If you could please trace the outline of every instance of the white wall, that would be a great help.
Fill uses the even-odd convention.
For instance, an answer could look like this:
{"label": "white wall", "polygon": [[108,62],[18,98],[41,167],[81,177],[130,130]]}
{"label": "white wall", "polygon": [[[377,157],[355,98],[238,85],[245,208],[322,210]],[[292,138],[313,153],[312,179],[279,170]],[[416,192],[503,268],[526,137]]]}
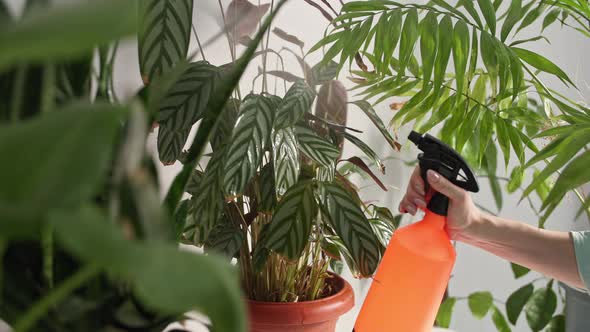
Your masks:
{"label": "white wall", "polygon": [[[489,290],[500,300],[504,301],[510,293],[524,283],[537,278],[536,273],[514,281],[508,263],[477,249],[460,244],[457,246],[458,258],[450,285],[451,296],[464,297],[474,291]],[[580,88],[579,92],[570,90],[566,94],[578,100],[590,100],[590,90],[586,78],[590,77],[590,64],[584,61],[584,55],[590,54],[590,42],[578,33],[560,29],[557,23],[546,32],[553,45],[539,43],[533,48],[553,60],[571,75]],[[320,38],[328,22],[315,10],[300,0],[293,0],[285,6],[274,25],[304,40],[308,49]],[[115,83],[119,96],[130,97],[141,85],[137,61],[136,42],[130,38],[120,48],[115,67]],[[393,188],[386,193],[373,186],[363,190],[363,197],[368,200],[376,200],[395,211],[403,193],[403,189],[412,170],[397,160],[388,160],[386,164],[388,173],[381,179]],[[361,111],[352,108],[349,112],[349,125],[363,131],[362,138],[384,157],[392,157],[408,160],[415,158],[416,150],[405,146],[401,153],[393,152]],[[203,42],[220,30],[220,18],[216,0],[195,0],[194,22]],[[588,221],[583,217],[577,221],[573,220],[579,204],[573,196],[568,196],[555,212],[547,224],[547,228],[562,230],[579,229],[588,229]],[[458,332],[495,331],[489,316],[481,321],[476,320],[469,314],[466,303],[462,301],[457,304],[451,327]],[[536,224],[536,217],[525,203],[518,205],[519,193],[512,195],[505,195],[502,216]],[[208,61],[218,65],[231,61],[226,40],[220,39],[205,50]],[[495,206],[486,180],[481,179],[481,193],[474,194],[474,199],[480,204],[494,210]],[[180,168],[179,163],[163,168],[161,179],[163,190],[167,188]],[[368,281],[353,280],[347,272],[347,279],[353,284],[357,298],[357,304],[361,303],[369,285]],[[350,331],[359,308],[353,310],[341,319],[338,331]],[[250,92],[250,80],[257,68],[250,68],[241,87],[244,93]],[[377,110],[387,124],[392,113],[384,102]],[[286,53],[288,71],[301,73],[296,61]],[[528,332],[524,317],[521,317],[516,332]],[[564,92],[563,86],[556,79],[548,79],[549,85]],[[271,35],[271,45],[277,49],[286,44]],[[308,57],[310,64],[315,64],[319,59],[319,52]],[[155,133],[150,137],[149,148],[155,150]],[[353,155],[356,151],[347,145],[344,150],[346,155]],[[399,136],[404,141],[409,129],[403,128]],[[23,1],[9,0],[8,2],[16,7],[20,7]],[[341,73],[341,79],[345,80],[346,73]],[[196,50],[194,41],[191,52]],[[338,1],[329,1],[336,6]],[[228,0],[223,1],[226,7]],[[411,221],[420,220],[414,217]]]}

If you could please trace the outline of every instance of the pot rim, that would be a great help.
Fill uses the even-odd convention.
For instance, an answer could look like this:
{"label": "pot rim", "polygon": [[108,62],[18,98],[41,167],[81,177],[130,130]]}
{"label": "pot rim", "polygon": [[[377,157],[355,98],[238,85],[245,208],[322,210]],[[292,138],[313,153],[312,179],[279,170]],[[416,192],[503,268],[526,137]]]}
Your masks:
{"label": "pot rim", "polygon": [[272,305],[278,305],[285,306],[292,305],[292,306],[308,304],[313,303],[317,303],[328,302],[333,300],[338,297],[345,297],[349,291],[354,294],[351,285],[345,279],[338,275],[332,272],[328,272],[332,277],[342,283],[342,288],[338,291],[330,296],[314,300],[309,301],[291,302],[283,302],[261,301],[249,299],[246,299],[248,303],[263,305],[267,304]]}
{"label": "pot rim", "polygon": [[318,300],[297,302],[278,302],[258,301],[247,299],[248,309],[251,323],[264,326],[282,326],[301,325],[316,324],[329,321],[334,321],[354,307],[354,293],[351,285],[341,277],[333,273],[330,273],[334,278],[342,287],[339,291],[332,295]]}

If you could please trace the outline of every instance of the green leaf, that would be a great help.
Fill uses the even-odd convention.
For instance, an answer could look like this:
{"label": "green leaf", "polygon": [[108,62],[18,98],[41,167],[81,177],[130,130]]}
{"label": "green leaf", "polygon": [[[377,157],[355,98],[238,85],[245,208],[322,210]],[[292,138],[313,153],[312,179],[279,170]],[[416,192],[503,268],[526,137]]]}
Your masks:
{"label": "green leaf", "polygon": [[574,86],[575,85],[564,71],[555,64],[548,59],[536,53],[529,50],[524,49],[515,47],[510,47],[518,56],[518,57],[532,66],[544,72],[552,74],[556,76],[565,83],[567,82]]}
{"label": "green leaf", "polygon": [[378,1],[350,1],[345,4],[342,8],[342,12],[365,11],[371,11],[386,10],[388,6]]}
{"label": "green leaf", "polygon": [[491,32],[492,36],[496,34],[496,14],[495,9],[491,0],[478,0],[478,3],[481,11]]}
{"label": "green leaf", "polygon": [[438,41],[438,30],[437,13],[429,12],[421,23],[420,28],[421,32],[420,43],[420,51],[422,58],[422,65],[423,81],[426,82],[430,81],[435,61]]}
{"label": "green leaf", "polygon": [[137,22],[135,1],[104,0],[105,1],[70,4],[66,6],[57,6],[31,13],[18,22],[2,24],[0,31],[0,71],[18,63],[33,62],[37,63],[48,60],[57,60],[73,59],[86,53],[97,45],[102,45],[119,38],[133,34],[136,30]]}
{"label": "green leaf", "polygon": [[525,307],[525,311],[528,324],[534,332],[542,330],[551,320],[557,306],[557,297],[552,288],[552,282],[551,280],[546,288],[538,289],[535,291],[528,301]]}
{"label": "green leaf", "polygon": [[379,219],[368,219],[369,223],[375,235],[382,247],[383,251],[387,247],[395,229],[391,224],[386,221]]}
{"label": "green leaf", "polygon": [[510,138],[508,130],[509,123],[508,125],[505,120],[500,117],[496,117],[495,121],[496,127],[496,133],[499,144],[504,156],[505,166],[507,167],[509,162],[510,154]]}
{"label": "green leaf", "polygon": [[[434,89],[433,93],[438,99],[443,84],[453,44],[453,29],[452,20],[449,15],[445,15],[440,22],[438,29],[438,48],[436,56],[436,60],[434,66],[434,78],[433,82]],[[433,100],[433,105],[437,101]]]}
{"label": "green leaf", "polygon": [[522,15],[522,0],[512,0],[509,8],[507,16],[502,26],[501,35],[501,42],[505,42],[508,36],[512,30],[515,24],[521,19]]}
{"label": "green leaf", "polygon": [[214,152],[206,167],[204,174],[198,185],[196,193],[193,197],[193,204],[194,208],[189,211],[189,221],[195,225],[197,230],[195,234],[195,243],[201,243],[201,240],[206,240],[210,232],[218,222],[223,212],[224,205],[223,188],[223,181],[225,173],[224,168],[224,162],[226,158],[226,152],[229,148],[223,147]]}
{"label": "green leaf", "polygon": [[[216,330],[225,332],[246,331],[245,312],[238,281],[234,276],[234,271],[229,265],[214,257],[179,251],[178,246],[127,241],[115,222],[107,219],[98,209],[86,207],[75,211],[55,213],[51,215],[51,223],[55,228],[57,238],[64,248],[81,260],[99,266],[110,272],[126,278],[130,281],[141,302],[160,313],[176,315],[196,309],[208,316]],[[166,276],[166,283],[162,283],[162,275]]]}
{"label": "green leaf", "polygon": [[191,36],[193,0],[176,0],[172,1],[150,0],[139,0],[139,22],[138,43],[140,70],[144,84],[148,85],[153,79],[169,71],[179,61],[186,59]]}
{"label": "green leaf", "polygon": [[244,190],[248,182],[255,174],[262,161],[265,147],[270,143],[270,135],[272,130],[274,113],[276,108],[276,104],[273,99],[258,95],[248,95],[240,107],[240,112],[232,136],[225,164],[224,186],[227,193],[234,195],[241,194]]}
{"label": "green leaf", "polygon": [[241,101],[234,98],[230,98],[227,102],[221,112],[220,119],[217,124],[214,130],[213,135],[211,139],[211,146],[214,152],[218,149],[226,142],[231,139],[232,133],[238,117],[240,108]]}
{"label": "green leaf", "polygon": [[0,126],[0,153],[11,161],[0,164],[0,220],[0,232],[5,238],[18,237],[38,234],[42,221],[50,210],[60,208],[75,207],[95,196],[103,184],[112,155],[115,140],[126,111],[123,107],[97,103],[93,105],[79,104],[20,123]]}
{"label": "green leaf", "polygon": [[526,304],[529,300],[533,293],[534,287],[531,282],[512,293],[508,298],[506,304],[506,310],[509,321],[514,325],[516,325],[519,316]]}
{"label": "green leaf", "polygon": [[214,90],[219,78],[220,73],[218,68],[204,61],[189,64],[184,72],[166,94],[159,105],[157,120],[160,124],[164,124],[169,128],[175,131],[190,129],[198,120],[202,119],[206,112],[211,95]]}
{"label": "green leaf", "polygon": [[497,150],[496,145],[493,141],[488,146],[485,153],[485,161],[484,165],[486,168],[486,173],[488,174],[490,185],[496,205],[498,210],[502,209],[503,202],[502,195],[502,190],[496,175],[497,161]]}
{"label": "green leaf", "polygon": [[396,144],[397,143],[387,129],[379,116],[375,111],[370,103],[364,100],[360,100],[351,103],[357,106],[362,110],[378,129],[382,135],[389,144],[395,151],[400,150]]}
{"label": "green leaf", "polygon": [[191,129],[190,128],[182,130],[176,131],[169,127],[169,126],[165,124],[158,127],[158,132],[157,143],[159,159],[165,165],[170,165],[174,164],[181,154],[185,145]]}
{"label": "green leaf", "polygon": [[547,6],[546,4],[540,2],[539,5],[529,12],[528,13],[523,19],[521,24],[517,30],[517,33],[521,30],[529,26],[535,22],[536,22],[538,18],[544,11]]}
{"label": "green leaf", "polygon": [[388,222],[393,228],[393,229],[397,229],[399,226],[401,221],[402,215],[393,216],[392,212],[387,208],[383,207],[374,206],[374,213],[375,217],[381,220]]}
{"label": "green leaf", "polygon": [[408,11],[403,26],[400,41],[399,58],[400,62],[399,69],[398,73],[400,76],[405,74],[405,70],[409,63],[413,54],[414,48],[419,35],[418,14],[417,9],[413,8]]}
{"label": "green leaf", "polygon": [[465,75],[469,53],[469,31],[467,25],[462,21],[458,21],[455,26],[453,36],[453,54],[456,76],[456,87],[458,98],[456,98],[457,103],[462,99],[461,94],[463,93],[465,85]]}
{"label": "green leaf", "polygon": [[561,10],[557,8],[551,10],[545,17],[543,21],[542,28],[541,32],[542,31],[543,31],[549,26],[555,22],[559,16],[561,12]]}
{"label": "green leaf", "polygon": [[551,320],[546,330],[546,332],[564,332],[566,331],[565,326],[566,328],[566,319],[564,315],[555,315]]}
{"label": "green leaf", "polygon": [[518,279],[523,276],[527,275],[530,271],[530,269],[514,263],[511,263],[511,268],[513,272],[515,279]]}
{"label": "green leaf", "polygon": [[566,166],[563,170],[555,183],[546,200],[543,202],[542,209],[544,209],[550,206],[556,206],[567,192],[568,191],[576,188],[590,181],[590,173],[586,171],[589,164],[590,166],[590,151],[585,151]]}
{"label": "green leaf", "polygon": [[376,269],[380,259],[380,252],[379,243],[364,214],[357,203],[344,188],[337,184],[329,183],[322,183],[321,186],[323,194],[321,205],[322,213],[328,220],[350,253],[359,269],[360,274],[367,277],[372,275]]}
{"label": "green leaf", "polygon": [[212,230],[205,243],[204,250],[208,253],[219,253],[229,258],[233,258],[237,254],[244,243],[245,235],[238,225],[234,225],[235,221],[226,215],[223,221],[219,222]]}
{"label": "green leaf", "polygon": [[303,80],[295,82],[287,92],[282,102],[279,106],[277,111],[275,123],[275,128],[278,129],[284,128],[295,125],[303,116],[305,112],[309,112],[315,96],[315,91]]}
{"label": "green leaf", "polygon": [[284,255],[290,259],[298,259],[302,251],[309,240],[309,235],[311,231],[312,225],[317,213],[317,204],[314,197],[314,181],[303,181],[289,188],[279,203],[275,211],[267,233],[267,237],[261,239],[263,247],[273,250]]}
{"label": "green leaf", "polygon": [[308,157],[324,167],[330,167],[340,154],[340,150],[330,142],[314,133],[311,129],[301,126],[297,126],[295,129],[301,151]]}
{"label": "green leaf", "polygon": [[[275,173],[274,167],[272,163],[268,163],[261,168],[256,183],[259,188],[253,188],[254,190],[258,190],[259,196],[256,196],[256,202],[258,206],[258,212],[265,212],[271,214],[275,207],[277,202],[277,193],[275,181]],[[252,196],[256,195],[254,192]],[[239,215],[237,218],[241,218]]]}
{"label": "green leaf", "polygon": [[478,319],[482,319],[488,312],[492,308],[493,304],[493,295],[489,292],[476,292],[469,295],[468,300],[468,304],[471,311],[474,317]]}
{"label": "green leaf", "polygon": [[449,328],[452,316],[454,306],[456,302],[456,298],[452,297],[447,297],[441,305],[438,311],[436,318],[436,322],[440,327],[445,328]]}
{"label": "green leaf", "polygon": [[511,332],[511,330],[506,320],[506,319],[500,310],[495,306],[493,306],[492,320],[498,332]]}
{"label": "green leaf", "polygon": [[383,163],[374,150],[370,147],[364,142],[353,135],[346,132],[345,131],[344,136],[345,138],[357,147],[368,157],[370,161],[376,165],[383,174],[385,173],[385,167]]}
{"label": "green leaf", "polygon": [[344,265],[342,261],[334,259],[331,259],[330,262],[330,267],[335,274],[341,275],[343,271]]}
{"label": "green leaf", "polygon": [[294,129],[290,127],[278,130],[273,133],[273,150],[274,176],[277,194],[282,195],[292,186],[297,182],[300,170],[299,153],[299,147]]}
{"label": "green leaf", "polygon": [[326,83],[336,78],[338,71],[339,64],[333,61],[329,61],[328,63],[321,62],[315,65],[311,70],[313,83],[317,85]]}
{"label": "green leaf", "polygon": [[[476,22],[477,26],[483,29],[484,27],[480,18],[475,8],[473,0],[459,0],[458,2],[458,6],[464,6],[467,11],[473,18]],[[467,21],[469,20],[464,20]]]}
{"label": "green leaf", "polygon": [[389,22],[388,20],[387,24],[389,29],[383,36],[383,59],[381,62],[381,67],[379,68],[379,72],[384,73],[388,71],[391,60],[393,58],[393,54],[399,42],[401,36],[402,26],[403,14],[401,9],[395,9],[390,12]]}
{"label": "green leaf", "polygon": [[485,31],[481,33],[480,39],[481,55],[482,59],[490,77],[490,82],[492,89],[493,95],[497,94],[497,83],[499,68],[499,64],[498,55],[496,51],[496,44],[493,37]]}

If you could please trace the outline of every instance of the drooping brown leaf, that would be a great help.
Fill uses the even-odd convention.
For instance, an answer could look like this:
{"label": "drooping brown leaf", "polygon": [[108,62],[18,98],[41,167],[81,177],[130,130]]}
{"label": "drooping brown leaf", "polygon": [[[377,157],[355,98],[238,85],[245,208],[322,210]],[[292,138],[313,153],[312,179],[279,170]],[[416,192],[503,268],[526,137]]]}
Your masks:
{"label": "drooping brown leaf", "polygon": [[[339,125],[344,126],[346,125],[348,108],[347,103],[348,102],[347,91],[343,84],[337,80],[333,80],[322,85],[319,92],[316,106],[315,115],[320,119]],[[342,133],[337,133],[336,143],[342,153],[344,138]]]}
{"label": "drooping brown leaf", "polygon": [[258,6],[246,0],[233,0],[227,8],[226,13],[227,29],[233,40],[239,40],[244,36],[248,36],[256,30],[262,18],[270,8],[270,4],[268,3]]}
{"label": "drooping brown leaf", "polygon": [[[285,80],[286,81],[290,82],[294,82],[304,79],[300,77],[291,73],[284,71],[274,70],[276,71],[267,71],[266,73],[269,75],[275,76]],[[262,68],[259,68],[259,74],[262,74],[263,70]]]}
{"label": "drooping brown leaf", "polygon": [[356,84],[363,84],[367,83],[367,79],[363,78],[355,77],[348,77],[348,79],[352,82]]}
{"label": "drooping brown leaf", "polygon": [[305,43],[294,35],[288,33],[281,29],[277,27],[275,28],[274,28],[272,32],[278,37],[286,41],[296,45],[302,48],[305,46]]}
{"label": "drooping brown leaf", "polygon": [[358,67],[364,72],[368,72],[368,66],[365,64],[363,59],[361,55],[357,52],[355,55],[355,61]]}
{"label": "drooping brown leaf", "polygon": [[372,171],[364,161],[360,158],[355,156],[345,160],[353,164],[361,169],[371,177],[379,187],[381,187],[384,191],[388,191],[386,187],[382,182]]}
{"label": "drooping brown leaf", "polygon": [[394,102],[389,105],[389,106],[391,110],[397,111],[401,109],[405,104],[407,102]]}

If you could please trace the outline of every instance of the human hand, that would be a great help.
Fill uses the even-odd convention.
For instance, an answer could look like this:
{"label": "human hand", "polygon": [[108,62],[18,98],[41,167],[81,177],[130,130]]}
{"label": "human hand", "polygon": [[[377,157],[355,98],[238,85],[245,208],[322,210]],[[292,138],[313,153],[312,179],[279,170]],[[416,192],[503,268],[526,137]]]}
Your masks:
{"label": "human hand", "polygon": [[[430,186],[430,191],[436,191],[441,193],[449,198],[449,203],[447,219],[447,230],[451,238],[457,240],[465,239],[469,237],[469,232],[473,226],[481,219],[481,212],[474,204],[468,192],[452,183],[432,170],[428,170],[427,175],[427,179]],[[424,183],[419,166],[415,168],[410,180],[406,193],[399,206],[400,213],[409,213],[414,216],[418,209],[426,209],[427,204],[426,197],[431,197],[431,195],[426,195]]]}

